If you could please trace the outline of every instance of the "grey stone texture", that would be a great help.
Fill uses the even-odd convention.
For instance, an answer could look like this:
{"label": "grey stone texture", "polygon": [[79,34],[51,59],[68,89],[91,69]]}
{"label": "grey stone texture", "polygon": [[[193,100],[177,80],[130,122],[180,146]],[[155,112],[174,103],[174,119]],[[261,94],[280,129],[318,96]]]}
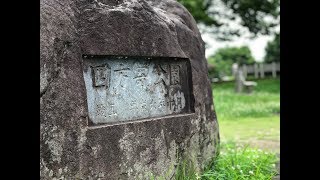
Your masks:
{"label": "grey stone texture", "polygon": [[[219,131],[213,104],[211,87],[207,74],[207,62],[205,58],[205,48],[195,21],[189,12],[178,2],[171,0],[40,0],[40,15],[40,149],[40,173],[41,179],[147,179],[151,176],[171,178],[174,174],[174,168],[185,159],[193,162],[198,172],[216,156],[219,141]],[[156,118],[113,125],[89,126],[85,84],[83,74],[83,61],[82,56],[87,54],[93,55],[155,56],[160,57],[176,57],[189,58],[191,63],[195,113],[161,118]]]}

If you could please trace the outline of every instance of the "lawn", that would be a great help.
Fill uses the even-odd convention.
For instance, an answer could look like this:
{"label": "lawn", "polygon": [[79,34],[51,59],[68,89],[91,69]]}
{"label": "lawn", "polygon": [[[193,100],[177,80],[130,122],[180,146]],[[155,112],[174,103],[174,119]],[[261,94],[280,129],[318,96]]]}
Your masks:
{"label": "lawn", "polygon": [[230,82],[218,84],[212,84],[215,109],[219,124],[221,142],[220,155],[207,168],[201,176],[189,178],[179,178],[182,179],[201,179],[210,180],[243,179],[258,179],[264,180],[279,179],[279,158],[275,155],[280,153],[280,79],[265,79],[261,80],[257,80],[258,85],[255,89],[253,93],[249,94],[243,93],[235,93],[234,88],[234,82]]}
{"label": "lawn", "polygon": [[218,120],[221,140],[219,151],[219,156],[212,161],[212,163],[207,166],[202,174],[197,174],[194,169],[192,163],[183,162],[178,167],[175,177],[178,180],[195,180],[199,179],[206,180],[227,180],[231,179],[240,180],[258,180],[264,180],[279,179],[279,158],[275,155],[280,152],[280,79],[264,79],[262,80],[257,80],[258,85],[252,94],[238,93],[234,93],[234,82],[230,82],[218,84],[213,84],[214,105]]}
{"label": "lawn", "polygon": [[276,79],[265,79],[256,81],[258,84],[253,93],[251,94],[240,93],[238,94],[234,92],[234,82],[230,82],[218,84],[213,84],[213,92],[215,109],[219,124],[221,138],[222,142],[233,141],[244,144],[248,144],[253,147],[257,147],[268,151],[279,152],[280,150],[280,78]]}

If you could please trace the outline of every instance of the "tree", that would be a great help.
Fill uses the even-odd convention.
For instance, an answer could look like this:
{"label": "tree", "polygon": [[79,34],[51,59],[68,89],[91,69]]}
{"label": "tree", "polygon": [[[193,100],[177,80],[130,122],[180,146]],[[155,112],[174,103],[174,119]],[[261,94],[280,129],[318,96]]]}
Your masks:
{"label": "tree", "polygon": [[264,57],[264,62],[268,63],[275,62],[280,62],[280,34],[276,34],[273,40],[269,42],[268,43],[265,50],[266,52],[265,59]]}
{"label": "tree", "polygon": [[[273,33],[273,28],[279,24],[280,6],[280,0],[177,0],[186,7],[193,16],[198,23],[211,27],[211,30],[218,40],[230,40],[234,37],[241,35],[240,29],[229,27],[223,19],[234,21],[238,17],[240,20],[240,25],[247,28],[254,38],[258,34],[268,35]],[[223,10],[215,8],[220,1],[228,10]]]}
{"label": "tree", "polygon": [[251,53],[250,49],[246,46],[241,46],[243,47],[230,47],[222,48],[218,49],[214,55],[208,58],[208,64],[215,68],[213,68],[209,71],[209,75],[215,77],[230,76],[232,73],[231,68],[233,63],[238,63],[239,65],[248,64],[252,64],[256,61],[255,60]]}

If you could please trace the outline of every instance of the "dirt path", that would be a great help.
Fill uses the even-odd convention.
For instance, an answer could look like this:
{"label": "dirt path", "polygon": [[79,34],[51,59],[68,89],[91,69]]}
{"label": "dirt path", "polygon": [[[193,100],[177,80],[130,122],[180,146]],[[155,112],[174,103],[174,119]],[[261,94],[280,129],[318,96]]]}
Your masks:
{"label": "dirt path", "polygon": [[247,144],[248,144],[252,147],[254,147],[264,150],[275,152],[280,152],[280,141],[272,140],[263,140],[249,139],[251,140],[240,141],[240,143]]}

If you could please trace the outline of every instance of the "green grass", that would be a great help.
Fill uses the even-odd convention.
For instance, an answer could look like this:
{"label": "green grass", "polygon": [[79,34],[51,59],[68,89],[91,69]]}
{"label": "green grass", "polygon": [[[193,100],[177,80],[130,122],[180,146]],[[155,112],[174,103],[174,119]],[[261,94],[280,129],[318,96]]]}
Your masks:
{"label": "green grass", "polygon": [[174,175],[175,180],[193,180],[200,179],[200,176],[197,174],[193,163],[189,161],[183,161],[182,163],[178,165],[177,170],[175,176]]}
{"label": "green grass", "polygon": [[275,116],[271,117],[249,118],[245,118],[240,121],[242,122],[234,121],[221,121],[220,124],[221,129],[221,133],[220,133],[222,141],[226,141],[231,139],[238,140],[249,140],[253,139],[262,140],[275,140],[279,141],[280,136],[280,132],[279,130],[280,128],[279,117]]}
{"label": "green grass", "polygon": [[276,173],[275,164],[278,159],[275,153],[279,153],[280,149],[280,79],[265,79],[256,81],[258,85],[252,94],[239,93],[235,93],[234,88],[234,82],[230,82],[217,84],[213,84],[214,105],[218,120],[221,138],[221,145],[220,154],[203,174],[200,179],[212,180],[229,179],[271,179]]}
{"label": "green grass", "polygon": [[234,82],[230,82],[213,85],[213,89],[215,108],[219,124],[219,127],[222,141],[227,141],[231,140],[240,143],[245,143],[267,150],[279,152],[280,140],[280,79],[264,79],[255,81],[259,84],[257,86],[252,94],[238,93],[234,93]]}
{"label": "green grass", "polygon": [[[196,173],[195,169],[192,163],[188,161],[183,161],[177,168],[177,170],[174,176],[176,180],[199,180],[197,179],[206,180],[259,180],[270,180],[278,173],[276,168],[276,164],[279,158],[272,152],[263,151],[263,150],[240,145],[234,142],[225,142],[221,144],[221,152],[219,156],[205,169],[204,173],[200,175]],[[151,178],[154,179],[165,179],[163,178]]]}
{"label": "green grass", "polygon": [[238,120],[242,118],[253,117],[269,117],[277,115],[280,113],[280,79],[268,79],[266,80],[258,80],[258,86],[254,90],[253,94],[246,94],[242,93],[236,94],[234,91],[234,82],[230,82],[221,84],[214,84],[213,87],[214,104],[216,109],[217,116],[219,121],[232,120]]}
{"label": "green grass", "polygon": [[270,180],[277,174],[276,167],[277,158],[274,153],[267,152],[257,149],[246,147],[237,146],[236,143],[231,143],[229,142],[221,145],[222,151],[218,158],[214,161],[213,165],[206,170],[201,177],[201,179],[210,180],[239,180],[243,179],[266,180]]}

